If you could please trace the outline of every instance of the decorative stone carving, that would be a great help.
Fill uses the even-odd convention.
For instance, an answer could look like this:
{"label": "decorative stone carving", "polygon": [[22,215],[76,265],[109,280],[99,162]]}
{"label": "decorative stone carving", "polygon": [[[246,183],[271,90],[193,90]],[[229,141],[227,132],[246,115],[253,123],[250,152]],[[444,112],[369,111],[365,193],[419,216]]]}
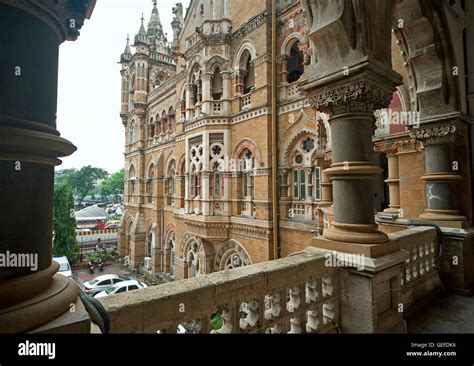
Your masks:
{"label": "decorative stone carving", "polygon": [[300,288],[298,287],[294,287],[289,289],[289,293],[290,299],[287,303],[287,311],[291,313],[292,313],[297,309],[300,307],[301,300],[300,293]]}
{"label": "decorative stone carving", "polygon": [[258,308],[259,310],[259,303],[254,300],[249,301],[251,302],[246,303],[242,303],[241,307],[241,311],[247,315],[245,317],[240,319],[239,324],[241,329],[246,329],[254,327],[257,323],[259,319]]}
{"label": "decorative stone carving", "polygon": [[323,277],[322,282],[322,296],[325,297],[333,295],[334,291],[334,288],[333,281],[332,277]]}
{"label": "decorative stone carving", "polygon": [[313,302],[317,300],[319,298],[319,294],[317,288],[317,284],[315,281],[311,281],[306,283],[306,297],[305,299],[308,304]]}
{"label": "decorative stone carving", "polygon": [[417,129],[410,132],[410,137],[415,139],[424,140],[425,145],[436,144],[440,144],[453,143],[455,140],[457,132],[456,126],[452,125],[445,125],[441,126],[424,128]]}
{"label": "decorative stone carving", "polygon": [[307,316],[306,331],[308,333],[316,333],[320,323],[319,316],[319,310],[312,310],[307,312]]}
{"label": "decorative stone carving", "polygon": [[264,313],[264,316],[266,320],[270,320],[276,318],[280,315],[282,309],[281,302],[281,298],[279,293],[277,292],[276,292],[271,295],[266,295],[266,309]]}
{"label": "decorative stone carving", "polygon": [[289,330],[288,334],[298,334],[302,333],[301,320],[301,316],[297,316],[295,317],[290,319],[290,332]]}
{"label": "decorative stone carving", "polygon": [[310,104],[319,111],[328,114],[332,117],[340,114],[358,112],[372,113],[377,109],[386,107],[390,102],[393,93],[392,89],[374,82],[366,78],[361,78],[350,81],[344,85],[329,89],[309,97]]}

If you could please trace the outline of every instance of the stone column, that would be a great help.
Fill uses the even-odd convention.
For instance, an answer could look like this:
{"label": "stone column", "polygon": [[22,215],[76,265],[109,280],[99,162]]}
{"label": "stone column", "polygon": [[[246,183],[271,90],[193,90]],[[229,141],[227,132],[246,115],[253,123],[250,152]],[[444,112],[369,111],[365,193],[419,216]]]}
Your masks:
{"label": "stone column", "polygon": [[225,72],[221,72],[221,74],[223,82],[223,95],[222,99],[223,105],[223,109],[222,114],[227,115],[231,113],[231,73],[227,71],[223,71]]}
{"label": "stone column", "polygon": [[287,67],[287,62],[288,58],[286,55],[282,55],[284,56],[281,56],[281,66],[280,93],[280,99],[286,99],[286,88],[288,84],[287,79],[288,74]]}
{"label": "stone column", "polygon": [[210,82],[212,74],[208,72],[202,74],[201,78],[202,82],[202,111],[205,115],[209,115],[211,110],[211,105],[210,107],[211,99],[211,84]]}
{"label": "stone column", "polygon": [[[78,289],[74,281],[56,273],[60,265],[52,260],[52,224],[54,177],[54,167],[62,162],[57,157],[71,155],[76,149],[73,144],[59,136],[56,126],[58,59],[59,45],[65,40],[76,40],[85,17],[90,17],[93,7],[88,0],[72,6],[69,1],[42,3],[40,7],[33,1],[10,1],[0,0],[0,32],[2,40],[0,83],[2,87],[2,101],[0,105],[0,206],[3,212],[0,222],[0,253],[10,258],[29,259],[15,265],[10,263],[0,269],[0,333],[23,332],[33,332],[41,326],[42,331],[51,332],[60,329],[71,332],[86,332],[90,331],[88,315],[83,312],[82,303],[77,300]],[[70,313],[71,304],[77,305],[76,314]],[[55,326],[50,323],[55,318]]]}
{"label": "stone column", "polygon": [[210,213],[209,190],[210,169],[209,162],[209,133],[203,133],[203,143],[202,141],[203,148],[203,163],[202,168],[203,170],[201,176],[201,189],[202,207],[201,209],[202,215],[206,216]]}
{"label": "stone column", "polygon": [[455,208],[454,184],[462,179],[462,176],[453,172],[454,154],[453,146],[456,139],[457,129],[455,125],[440,126],[418,129],[411,132],[411,137],[420,139],[424,142],[425,150],[425,174],[421,179],[425,181],[426,189],[426,200],[427,206],[420,218],[437,222],[442,226],[453,226],[462,227],[464,222],[467,220],[465,216],[459,215],[459,210]]}
{"label": "stone column", "polygon": [[187,84],[185,87],[186,109],[185,113],[185,117],[186,121],[189,121],[192,117],[192,113],[194,105],[192,106],[191,107],[192,99],[191,92],[192,86],[191,84]]}
{"label": "stone column", "polygon": [[333,182],[335,220],[330,228],[324,229],[324,237],[329,240],[357,244],[371,244],[384,243],[388,241],[387,235],[379,231],[375,222],[373,203],[374,196],[372,181],[376,175],[382,172],[381,168],[374,165],[372,158],[373,151],[372,138],[374,127],[374,109],[388,106],[391,99],[394,85],[371,73],[367,72],[346,79],[315,92],[311,99],[313,105],[320,111],[329,113],[333,144],[332,151],[332,166],[324,171]]}
{"label": "stone column", "polygon": [[321,198],[318,206],[321,207],[327,207],[332,205],[333,199],[332,184],[329,176],[325,169],[321,169]]}
{"label": "stone column", "polygon": [[386,153],[388,162],[388,178],[384,182],[388,185],[389,191],[389,208],[385,208],[383,212],[390,214],[400,214],[400,199],[399,176],[399,167],[398,148],[396,143],[391,143],[387,144],[380,144],[373,147],[376,152]]}
{"label": "stone column", "polygon": [[224,194],[223,198],[224,202],[224,213],[226,216],[230,216],[231,214],[230,202],[231,196],[231,172],[224,172],[222,173],[224,188]]}

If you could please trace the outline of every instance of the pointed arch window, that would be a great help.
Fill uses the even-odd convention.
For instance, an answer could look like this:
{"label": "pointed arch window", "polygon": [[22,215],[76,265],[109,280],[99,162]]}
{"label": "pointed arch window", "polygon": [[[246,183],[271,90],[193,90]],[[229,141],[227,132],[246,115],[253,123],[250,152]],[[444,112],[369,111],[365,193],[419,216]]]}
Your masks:
{"label": "pointed arch window", "polygon": [[136,138],[136,124],[134,120],[132,120],[132,122],[130,124],[128,134],[128,140],[129,144],[133,144],[135,142]]}
{"label": "pointed arch window", "polygon": [[253,62],[252,62],[250,53],[247,49],[243,55],[244,61],[244,65],[243,78],[244,94],[247,94],[251,92],[255,87],[255,71]]}
{"label": "pointed arch window", "polygon": [[219,67],[216,67],[212,75],[211,91],[213,100],[221,100],[221,99],[223,95],[223,82],[221,74],[221,71]]}
{"label": "pointed arch window", "polygon": [[293,43],[290,49],[287,62],[287,72],[288,70],[287,81],[288,83],[292,83],[298,80],[304,72],[304,67],[303,63],[304,61],[304,57],[303,53],[299,48],[299,42],[297,41]]}
{"label": "pointed arch window", "polygon": [[128,188],[129,200],[130,202],[134,202],[134,198],[136,189],[136,175],[134,166],[132,166],[129,171],[129,184]]}
{"label": "pointed arch window", "polygon": [[146,183],[146,191],[148,203],[153,203],[154,201],[154,190],[153,186],[154,182],[154,167],[155,166],[151,165],[148,172],[148,175]]}

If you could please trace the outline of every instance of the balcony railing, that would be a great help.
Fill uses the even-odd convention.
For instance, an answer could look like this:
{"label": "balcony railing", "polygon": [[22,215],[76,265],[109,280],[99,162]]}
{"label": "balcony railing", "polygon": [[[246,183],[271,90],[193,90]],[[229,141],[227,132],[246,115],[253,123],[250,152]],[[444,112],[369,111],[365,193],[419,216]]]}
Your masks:
{"label": "balcony railing", "polygon": [[[193,333],[334,333],[339,323],[339,314],[338,267],[326,267],[324,252],[309,248],[303,252],[282,259],[219,272],[130,292],[107,297],[101,300],[110,317],[111,322],[110,333],[153,333],[160,331],[175,333],[179,324],[183,325]],[[219,314],[223,325],[218,329],[212,329],[211,320]]]}
{"label": "balcony railing", "polygon": [[438,252],[438,246],[435,229],[424,227],[417,227],[390,234],[391,237],[398,238],[400,245],[400,249],[405,250],[409,256],[401,270],[401,277],[402,301],[405,307],[407,307],[426,295],[434,289],[439,286],[440,282],[437,269],[439,257]]}

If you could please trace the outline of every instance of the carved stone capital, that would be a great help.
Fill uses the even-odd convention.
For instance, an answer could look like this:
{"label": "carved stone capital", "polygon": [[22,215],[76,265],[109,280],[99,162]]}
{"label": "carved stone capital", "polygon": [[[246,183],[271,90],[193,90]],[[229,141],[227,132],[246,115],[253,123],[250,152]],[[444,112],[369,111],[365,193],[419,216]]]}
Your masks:
{"label": "carved stone capital", "polygon": [[431,127],[417,129],[410,132],[410,137],[418,140],[422,140],[425,145],[442,144],[448,144],[454,142],[458,133],[456,126],[452,125],[445,125],[441,126]]}
{"label": "carved stone capital", "polygon": [[363,75],[352,79],[348,79],[346,83],[337,85],[333,87],[328,87],[319,92],[309,97],[310,104],[320,112],[327,113],[332,117],[342,114],[349,113],[368,113],[373,114],[376,109],[382,108],[386,108],[389,104],[392,98],[394,88],[381,83],[378,83]]}

